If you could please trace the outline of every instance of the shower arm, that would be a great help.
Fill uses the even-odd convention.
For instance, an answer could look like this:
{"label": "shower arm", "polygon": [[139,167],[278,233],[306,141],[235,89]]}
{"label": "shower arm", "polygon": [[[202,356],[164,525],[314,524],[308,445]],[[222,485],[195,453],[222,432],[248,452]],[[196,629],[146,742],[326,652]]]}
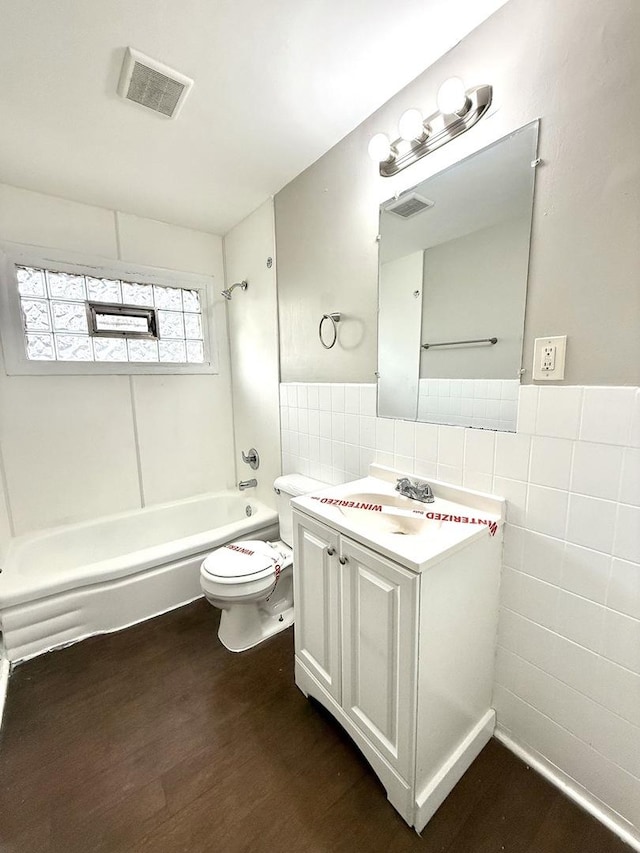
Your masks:
{"label": "shower arm", "polygon": [[247,280],[243,280],[240,282],[235,283],[228,288],[221,291],[221,295],[227,300],[231,300],[232,296],[232,292],[235,288],[240,287],[244,291],[248,288],[248,284]]}

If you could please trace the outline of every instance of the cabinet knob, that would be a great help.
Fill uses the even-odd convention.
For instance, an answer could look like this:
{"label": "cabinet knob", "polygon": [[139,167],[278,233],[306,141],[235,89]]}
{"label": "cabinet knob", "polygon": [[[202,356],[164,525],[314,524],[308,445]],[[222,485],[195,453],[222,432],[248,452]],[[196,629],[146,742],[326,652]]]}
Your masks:
{"label": "cabinet knob", "polygon": [[348,558],[343,556],[340,556],[339,559],[339,563],[342,565],[346,565],[348,562]]}
{"label": "cabinet knob", "polygon": [[327,548],[327,553],[329,556],[333,556],[335,553],[335,548],[334,548],[330,546],[330,547]]}

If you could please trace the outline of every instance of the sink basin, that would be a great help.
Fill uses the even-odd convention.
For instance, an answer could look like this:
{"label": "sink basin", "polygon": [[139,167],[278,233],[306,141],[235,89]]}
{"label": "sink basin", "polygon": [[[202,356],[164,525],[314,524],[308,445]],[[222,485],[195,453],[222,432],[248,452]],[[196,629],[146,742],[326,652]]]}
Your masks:
{"label": "sink basin", "polygon": [[428,505],[400,495],[368,492],[344,495],[340,503],[353,503],[354,506],[339,505],[340,512],[354,524],[363,529],[371,529],[381,533],[416,536],[423,535],[440,528],[442,522],[424,517],[429,510]]}

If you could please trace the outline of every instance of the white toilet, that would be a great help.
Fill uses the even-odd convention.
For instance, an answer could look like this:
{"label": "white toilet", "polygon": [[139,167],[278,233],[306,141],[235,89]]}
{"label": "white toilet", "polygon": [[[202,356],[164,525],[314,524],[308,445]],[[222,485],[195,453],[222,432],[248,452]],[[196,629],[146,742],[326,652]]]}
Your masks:
{"label": "white toilet", "polygon": [[201,587],[207,600],[222,611],[218,635],[224,646],[231,651],[238,652],[248,649],[291,625],[294,621],[293,600],[293,554],[292,550],[293,526],[290,498],[327,488],[327,484],[299,474],[279,476],[274,483],[281,539],[275,543],[258,540],[240,540],[218,548],[203,561],[200,572]]}

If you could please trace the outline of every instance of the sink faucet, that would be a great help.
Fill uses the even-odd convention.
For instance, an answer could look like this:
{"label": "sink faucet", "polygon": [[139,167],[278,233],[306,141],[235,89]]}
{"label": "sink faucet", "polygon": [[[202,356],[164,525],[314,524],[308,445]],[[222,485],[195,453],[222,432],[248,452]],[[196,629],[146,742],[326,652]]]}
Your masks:
{"label": "sink faucet", "polygon": [[413,482],[408,478],[404,477],[398,479],[395,489],[402,495],[412,499],[427,503],[433,503],[435,499],[431,488],[428,483]]}
{"label": "sink faucet", "polygon": [[238,482],[238,489],[243,490],[250,488],[257,487],[257,479],[250,479],[248,480]]}

